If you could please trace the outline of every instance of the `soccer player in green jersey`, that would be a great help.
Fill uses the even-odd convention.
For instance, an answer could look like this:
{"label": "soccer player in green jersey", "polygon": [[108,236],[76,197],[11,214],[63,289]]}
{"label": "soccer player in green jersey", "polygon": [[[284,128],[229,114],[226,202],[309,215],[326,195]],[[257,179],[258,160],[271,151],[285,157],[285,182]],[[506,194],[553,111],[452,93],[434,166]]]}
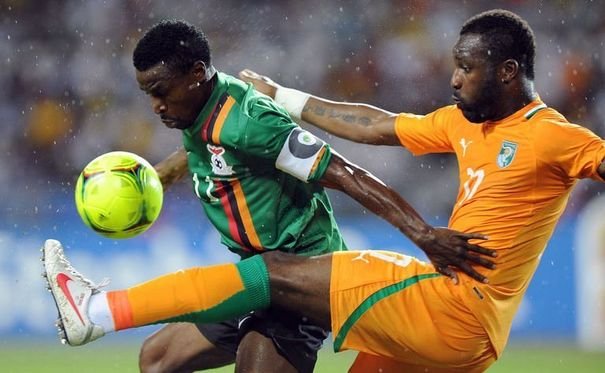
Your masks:
{"label": "soccer player in green jersey", "polygon": [[[182,130],[184,147],[156,166],[164,185],[169,186],[189,171],[193,178],[194,190],[210,220],[220,233],[223,244],[244,258],[276,250],[307,256],[343,250],[345,246],[333,216],[331,207],[323,186],[335,188],[349,195],[368,209],[390,222],[426,252],[442,274],[454,276],[454,267],[481,281],[486,280],[470,266],[471,262],[490,268],[491,262],[477,254],[491,255],[492,251],[470,243],[470,239],[483,239],[482,235],[461,233],[428,225],[400,196],[370,174],[339,156],[329,145],[298,126],[282,108],[248,84],[214,69],[207,40],[200,30],[182,21],[163,21],[151,28],[137,44],[133,58],[138,85],[150,97],[153,110],[167,127]],[[274,372],[313,371],[318,351],[327,334],[324,326],[315,325],[305,319],[270,309],[224,323],[204,324],[172,323],[147,339],[141,351],[140,364],[141,371],[191,371],[216,367],[235,362],[237,371]],[[125,298],[123,293],[95,293],[83,302],[89,302],[88,311],[96,330],[79,337],[69,334],[69,326],[65,325],[67,342],[73,345],[84,344],[107,332],[144,324],[158,315],[137,316],[145,314],[144,303],[135,311],[116,312],[111,319],[98,316],[111,314],[108,310]],[[154,288],[137,299],[165,297],[168,303],[175,300]],[[192,321],[186,317],[167,321]],[[61,315],[62,323],[73,322]]]}
{"label": "soccer player in green jersey", "polygon": [[[240,80],[214,70],[211,64],[209,47],[204,35],[185,23],[177,22],[163,22],[151,29],[139,42],[134,52],[133,60],[140,88],[151,97],[153,109],[166,126],[182,130],[184,149],[156,166],[165,186],[189,169],[193,178],[194,190],[210,220],[220,233],[223,244],[243,258],[270,250],[279,250],[306,255],[311,255],[341,250],[346,248],[333,216],[330,202],[324,190],[316,181],[324,174],[331,157],[330,148],[291,121],[288,115],[265,96],[259,94]],[[142,347],[139,364],[143,371],[199,370],[234,363],[239,346],[238,368],[244,369],[257,360],[246,357],[245,352],[250,351],[250,358],[259,351],[275,356],[267,361],[272,369],[307,372],[313,370],[317,352],[328,333],[324,329],[299,319],[267,311],[216,324],[171,324],[149,338]],[[255,366],[254,371],[268,371],[268,366]]]}

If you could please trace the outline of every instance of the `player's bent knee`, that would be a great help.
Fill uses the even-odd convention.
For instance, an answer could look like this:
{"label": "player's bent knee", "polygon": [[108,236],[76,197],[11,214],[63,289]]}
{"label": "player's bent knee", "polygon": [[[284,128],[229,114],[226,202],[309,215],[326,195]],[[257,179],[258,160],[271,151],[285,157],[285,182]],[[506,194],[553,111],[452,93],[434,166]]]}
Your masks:
{"label": "player's bent knee", "polygon": [[156,333],[146,338],[141,348],[139,355],[139,368],[142,373],[163,373],[180,371],[187,362],[189,357],[186,354],[182,356],[183,349],[176,349],[171,344],[172,340],[167,340],[165,333]]}
{"label": "player's bent knee", "polygon": [[142,373],[153,373],[170,371],[169,363],[166,360],[166,356],[168,348],[167,344],[159,342],[155,334],[146,338],[139,352],[139,368]]}

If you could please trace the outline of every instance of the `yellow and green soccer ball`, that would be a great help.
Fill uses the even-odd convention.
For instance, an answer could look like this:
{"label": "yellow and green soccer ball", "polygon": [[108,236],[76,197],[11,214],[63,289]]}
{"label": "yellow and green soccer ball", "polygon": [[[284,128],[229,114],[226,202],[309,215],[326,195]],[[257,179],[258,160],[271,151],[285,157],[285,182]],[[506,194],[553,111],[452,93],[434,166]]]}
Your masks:
{"label": "yellow and green soccer ball", "polygon": [[121,151],[116,151],[101,155],[90,162],[81,173],[77,181],[75,189],[75,198],[77,210],[84,223],[100,234],[109,238],[131,238],[147,230],[159,216],[163,201],[163,189],[159,178],[153,166],[140,156],[132,153]]}

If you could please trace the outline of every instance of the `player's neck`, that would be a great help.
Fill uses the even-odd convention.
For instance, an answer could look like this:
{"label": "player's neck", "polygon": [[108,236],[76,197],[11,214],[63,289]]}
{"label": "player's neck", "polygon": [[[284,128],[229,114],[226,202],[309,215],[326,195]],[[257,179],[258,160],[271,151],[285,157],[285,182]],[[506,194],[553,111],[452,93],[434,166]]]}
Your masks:
{"label": "player's neck", "polygon": [[217,78],[216,73],[210,80],[205,82],[201,88],[201,92],[199,94],[199,107],[200,113],[208,103],[211,97],[215,87]]}
{"label": "player's neck", "polygon": [[500,120],[513,114],[520,110],[538,98],[538,95],[534,88],[533,81],[525,79],[511,84],[511,86],[504,92],[507,99],[502,100],[500,107],[501,107],[501,111],[496,120]]}

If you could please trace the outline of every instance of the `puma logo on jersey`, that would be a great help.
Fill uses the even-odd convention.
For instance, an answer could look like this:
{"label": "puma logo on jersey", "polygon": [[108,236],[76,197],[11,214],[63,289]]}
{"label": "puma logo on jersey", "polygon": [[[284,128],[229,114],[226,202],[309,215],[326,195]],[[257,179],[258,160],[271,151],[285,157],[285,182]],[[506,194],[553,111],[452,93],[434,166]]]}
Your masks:
{"label": "puma logo on jersey", "polygon": [[213,173],[217,175],[225,176],[232,175],[234,172],[231,165],[229,166],[223,156],[225,152],[224,147],[207,144],[208,151],[212,154],[210,162],[211,164]]}
{"label": "puma logo on jersey", "polygon": [[472,140],[467,142],[468,141],[464,138],[461,138],[460,143],[460,144],[462,147],[463,152],[462,156],[464,157],[468,146],[473,142]]}

